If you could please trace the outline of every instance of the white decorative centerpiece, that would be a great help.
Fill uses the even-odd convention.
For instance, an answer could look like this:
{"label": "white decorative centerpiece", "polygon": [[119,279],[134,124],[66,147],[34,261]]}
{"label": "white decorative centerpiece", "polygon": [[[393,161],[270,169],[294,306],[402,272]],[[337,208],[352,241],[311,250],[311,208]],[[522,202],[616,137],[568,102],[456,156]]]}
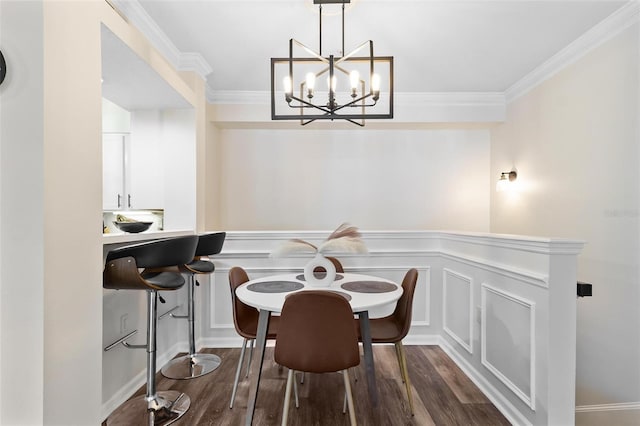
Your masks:
{"label": "white decorative centerpiece", "polygon": [[[328,287],[335,280],[336,272],[335,265],[323,255],[326,254],[351,253],[367,253],[367,248],[361,239],[361,235],[357,227],[343,223],[321,244],[317,247],[309,242],[299,239],[292,239],[285,242],[275,249],[271,254],[272,257],[282,257],[294,254],[315,254],[315,257],[305,265],[304,272],[305,281],[311,286],[322,287]],[[317,269],[327,271],[323,274],[316,274]]]}

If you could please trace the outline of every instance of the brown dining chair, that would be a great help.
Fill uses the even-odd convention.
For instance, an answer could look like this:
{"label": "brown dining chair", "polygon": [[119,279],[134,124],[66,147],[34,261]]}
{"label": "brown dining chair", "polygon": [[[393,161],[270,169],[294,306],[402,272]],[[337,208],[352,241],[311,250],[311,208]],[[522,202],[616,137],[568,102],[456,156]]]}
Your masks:
{"label": "brown dining chair", "polygon": [[[243,345],[237,367],[230,403],[230,408],[233,408],[234,403],[247,345],[251,341],[251,350],[247,366],[247,377],[248,374],[252,356],[253,341],[256,339],[259,315],[258,310],[245,304],[236,297],[235,290],[241,285],[249,281],[249,277],[244,269],[240,267],[233,267],[229,272],[229,282],[231,293],[234,326],[238,334],[243,337]],[[271,316],[267,334],[267,339],[275,339],[279,320],[279,316]]]}
{"label": "brown dining chair", "polygon": [[353,322],[353,313],[348,301],[341,294],[319,290],[311,290],[293,293],[286,298],[281,314],[274,354],[275,362],[289,368],[286,387],[282,419],[282,426],[287,424],[289,405],[294,372],[298,371],[315,373],[342,372],[347,400],[351,425],[356,425],[355,413],[347,369],[358,365],[360,361],[357,332]]}
{"label": "brown dining chair", "polygon": [[329,256],[326,256],[327,259],[331,261],[334,265],[337,273],[344,273],[344,271],[343,267],[341,263],[337,258]]}
{"label": "brown dining chair", "polygon": [[[344,271],[343,267],[341,263],[337,258],[329,256],[326,256],[326,259],[330,260],[333,264],[336,270],[336,273],[344,273]],[[323,267],[319,266],[314,269],[314,274],[318,273],[325,272]]]}
{"label": "brown dining chair", "polygon": [[387,317],[371,319],[369,320],[371,333],[372,343],[393,343],[395,346],[396,354],[403,382],[406,388],[411,414],[414,415],[414,409],[411,388],[404,349],[402,341],[408,333],[411,325],[413,298],[417,281],[418,273],[416,269],[412,268],[406,273],[402,283],[403,293],[396,305],[394,312]]}

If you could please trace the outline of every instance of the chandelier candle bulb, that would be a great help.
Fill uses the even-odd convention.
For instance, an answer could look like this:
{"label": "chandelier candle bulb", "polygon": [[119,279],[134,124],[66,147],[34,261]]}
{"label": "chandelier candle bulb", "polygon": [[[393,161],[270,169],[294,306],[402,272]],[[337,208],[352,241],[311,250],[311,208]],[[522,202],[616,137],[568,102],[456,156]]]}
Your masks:
{"label": "chandelier candle bulb", "polygon": [[307,96],[309,99],[313,98],[315,83],[315,81],[316,77],[314,73],[310,72],[306,75]]}
{"label": "chandelier candle bulb", "polygon": [[357,70],[353,70],[350,74],[351,92],[352,90],[351,96],[355,98],[356,96],[357,98],[357,89],[360,78],[359,73]]}
{"label": "chandelier candle bulb", "polygon": [[285,76],[283,79],[283,84],[285,93],[286,101],[289,102],[291,101],[292,91],[292,81],[290,76]]}
{"label": "chandelier candle bulb", "polygon": [[327,83],[328,89],[329,89],[335,93],[337,86],[337,76],[334,75],[333,77],[328,77],[327,79]]}
{"label": "chandelier candle bulb", "polygon": [[377,100],[379,96],[380,92],[381,81],[380,76],[379,74],[374,73],[371,78],[371,89],[372,91],[374,96],[374,100]]}

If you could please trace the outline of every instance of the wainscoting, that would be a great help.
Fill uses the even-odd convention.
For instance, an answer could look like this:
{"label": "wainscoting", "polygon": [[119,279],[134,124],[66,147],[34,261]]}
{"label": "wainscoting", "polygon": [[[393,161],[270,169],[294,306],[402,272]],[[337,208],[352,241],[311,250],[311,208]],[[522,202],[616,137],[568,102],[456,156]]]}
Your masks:
{"label": "wainscoting", "polygon": [[[424,231],[372,231],[362,233],[370,253],[363,255],[337,255],[347,271],[375,275],[400,282],[408,269],[415,267],[420,272],[414,300],[412,329],[405,340],[406,345],[438,345],[478,387],[512,424],[573,424],[575,417],[575,363],[576,257],[584,244],[578,241],[498,235]],[[318,244],[329,234],[324,231],[285,232],[265,231],[261,232],[228,232],[222,253],[214,258],[216,269],[212,277],[202,279],[197,295],[199,324],[198,348],[222,348],[239,347],[241,342],[233,327],[227,271],[234,266],[243,266],[251,278],[281,273],[300,272],[310,257],[271,258],[269,254],[278,244],[291,238],[299,238]],[[186,334],[179,332],[175,344],[162,353],[161,358],[165,360],[186,349]],[[393,305],[377,311],[371,316],[385,316],[393,310]],[[115,402],[125,400],[124,391],[105,408],[113,410]],[[126,398],[138,388],[128,384]]]}

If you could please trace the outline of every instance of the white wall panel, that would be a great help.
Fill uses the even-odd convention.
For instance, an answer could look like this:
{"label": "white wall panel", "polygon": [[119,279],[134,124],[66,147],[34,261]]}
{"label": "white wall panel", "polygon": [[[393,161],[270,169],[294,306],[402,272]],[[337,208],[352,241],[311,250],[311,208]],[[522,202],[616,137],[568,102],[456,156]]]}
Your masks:
{"label": "white wall panel", "polygon": [[481,343],[481,354],[482,364],[530,407],[535,411],[535,303],[483,283],[481,289],[482,324]]}
{"label": "white wall panel", "polygon": [[443,330],[472,355],[473,351],[473,324],[472,320],[473,298],[473,279],[450,269],[445,268],[443,271]]}

